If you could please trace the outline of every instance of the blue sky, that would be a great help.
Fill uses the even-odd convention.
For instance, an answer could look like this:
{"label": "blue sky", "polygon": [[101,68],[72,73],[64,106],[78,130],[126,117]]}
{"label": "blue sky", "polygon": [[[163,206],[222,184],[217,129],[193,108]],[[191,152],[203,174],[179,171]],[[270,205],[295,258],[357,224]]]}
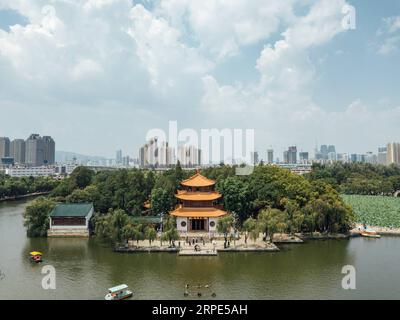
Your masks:
{"label": "blue sky", "polygon": [[[0,135],[23,139],[33,132],[54,136],[59,150],[112,157],[118,148],[135,157],[148,131],[153,128],[167,128],[169,120],[178,120],[178,128],[251,128],[255,130],[256,148],[265,159],[266,148],[272,146],[279,155],[288,145],[297,145],[299,150],[313,151],[315,144],[335,144],[339,152],[358,152],[375,151],[387,142],[400,140],[400,2],[395,0],[372,1],[316,0],[238,0],[230,1],[216,0],[196,1],[182,0],[132,1],[126,0],[48,1],[0,0]],[[354,6],[356,17],[356,28],[348,31],[342,27],[343,7]]]}

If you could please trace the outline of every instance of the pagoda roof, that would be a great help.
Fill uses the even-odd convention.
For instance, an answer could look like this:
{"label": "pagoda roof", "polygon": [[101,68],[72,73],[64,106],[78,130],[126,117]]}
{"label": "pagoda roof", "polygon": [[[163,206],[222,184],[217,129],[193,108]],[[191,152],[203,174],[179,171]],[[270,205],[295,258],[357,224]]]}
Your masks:
{"label": "pagoda roof", "polygon": [[215,185],[215,181],[207,178],[202,175],[198,172],[196,174],[189,178],[181,182],[181,185],[191,187],[203,187]]}
{"label": "pagoda roof", "polygon": [[215,200],[221,198],[222,195],[218,192],[212,191],[214,192],[191,192],[184,190],[178,190],[178,194],[175,195],[175,197],[182,200],[193,201],[210,201]]}
{"label": "pagoda roof", "polygon": [[193,207],[178,207],[178,208],[171,212],[170,214],[176,217],[180,217],[201,218],[205,218],[209,217],[210,218],[221,217],[227,215],[227,212],[216,208],[210,207],[204,208],[206,207],[199,207],[201,208]]}

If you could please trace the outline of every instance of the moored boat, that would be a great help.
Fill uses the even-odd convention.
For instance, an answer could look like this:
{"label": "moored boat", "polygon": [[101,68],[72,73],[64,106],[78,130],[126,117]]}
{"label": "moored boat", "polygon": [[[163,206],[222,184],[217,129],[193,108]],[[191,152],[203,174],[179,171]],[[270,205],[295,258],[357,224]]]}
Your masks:
{"label": "moored boat", "polygon": [[368,229],[368,228],[360,232],[361,236],[365,237],[374,238],[379,238],[381,237],[375,230],[371,229]]}
{"label": "moored boat", "polygon": [[38,263],[42,262],[42,253],[37,251],[32,251],[31,253],[30,251],[30,255],[29,259],[33,262]]}
{"label": "moored boat", "polygon": [[121,300],[126,299],[132,297],[133,293],[128,287],[126,284],[122,284],[108,289],[108,293],[109,292],[105,297],[105,300]]}

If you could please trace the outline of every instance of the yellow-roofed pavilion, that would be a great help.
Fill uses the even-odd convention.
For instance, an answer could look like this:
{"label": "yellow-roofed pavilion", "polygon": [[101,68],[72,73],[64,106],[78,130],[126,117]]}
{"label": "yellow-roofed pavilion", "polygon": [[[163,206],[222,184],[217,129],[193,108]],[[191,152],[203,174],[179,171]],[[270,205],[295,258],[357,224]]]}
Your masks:
{"label": "yellow-roofed pavilion", "polygon": [[176,217],[177,221],[177,229],[182,234],[186,234],[189,232],[201,232],[216,233],[217,231],[216,227],[219,218],[229,214],[225,211],[224,211],[221,204],[222,196],[219,192],[215,191],[215,181],[207,178],[197,172],[195,175],[181,182],[182,190],[179,190],[175,196],[178,200],[178,205],[170,214]]}

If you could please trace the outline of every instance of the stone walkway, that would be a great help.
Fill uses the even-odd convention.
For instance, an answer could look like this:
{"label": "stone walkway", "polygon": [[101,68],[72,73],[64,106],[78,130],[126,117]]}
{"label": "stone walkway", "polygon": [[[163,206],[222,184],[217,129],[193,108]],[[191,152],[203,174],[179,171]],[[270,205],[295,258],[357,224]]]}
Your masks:
{"label": "stone walkway", "polygon": [[[169,242],[163,242],[161,246],[160,241],[155,241],[150,245],[147,240],[138,241],[129,241],[129,246],[125,248],[118,248],[117,251],[122,252],[176,252],[178,251],[182,253],[181,255],[216,255],[217,252],[242,252],[279,251],[279,248],[273,243],[263,241],[261,236],[255,241],[248,239],[246,243],[243,237],[235,241],[230,241],[228,247],[224,248],[224,240],[213,240],[213,242],[207,241],[202,242],[198,240],[198,242],[194,244],[185,242],[185,240],[181,240],[175,241],[175,248],[171,248]],[[201,251],[195,251],[194,248],[197,243]]]}

